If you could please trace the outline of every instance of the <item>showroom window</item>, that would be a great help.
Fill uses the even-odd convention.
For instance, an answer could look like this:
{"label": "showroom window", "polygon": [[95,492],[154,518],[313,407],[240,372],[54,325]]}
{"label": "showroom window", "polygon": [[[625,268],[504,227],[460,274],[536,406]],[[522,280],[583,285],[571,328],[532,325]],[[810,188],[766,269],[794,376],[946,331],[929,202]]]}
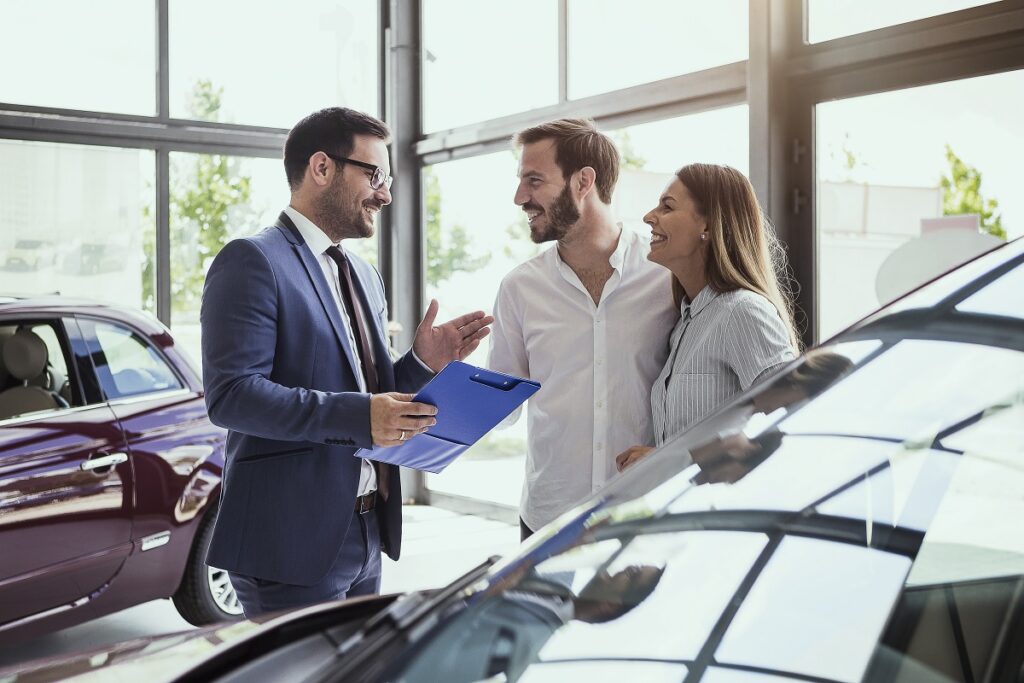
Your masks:
{"label": "showroom window", "polygon": [[423,113],[424,131],[430,132],[482,121],[555,103],[558,99],[558,4],[549,0],[521,0],[515,3],[482,3],[475,0],[422,0],[422,47]]}
{"label": "showroom window", "polygon": [[[426,270],[426,298],[436,298],[441,306],[438,319],[442,321],[471,310],[491,310],[498,287],[504,275],[523,261],[540,252],[541,247],[531,242],[524,212],[512,202],[517,183],[516,158],[510,150],[426,167],[423,172],[424,183]],[[470,449],[440,475],[428,475],[428,483],[433,490],[473,498],[481,498],[509,506],[517,506],[524,472],[526,417],[525,412],[513,426],[491,432]],[[486,367],[490,340],[486,338],[466,362]]]}
{"label": "showroom window", "polygon": [[154,217],[154,155],[152,151],[93,146],[0,140],[0,290],[3,294],[32,295],[57,293],[89,296],[93,298],[154,311],[152,296],[156,277],[145,254],[155,238]]}
{"label": "showroom window", "polygon": [[883,28],[990,3],[995,0],[902,0],[898,3],[887,0],[806,0],[808,17],[808,42],[815,43]]}
{"label": "showroom window", "polygon": [[98,0],[91,2],[41,0],[33,2],[4,3],[0,23],[0,64],[4,65],[0,88],[0,102],[122,114],[151,115],[156,114],[156,3],[133,0]]}
{"label": "showroom window", "polygon": [[748,107],[744,105],[724,108],[607,131],[619,148],[621,159],[620,175],[612,205],[616,218],[628,226],[646,233],[648,229],[642,222],[642,217],[657,204],[659,197],[678,169],[687,164],[697,162],[729,165],[746,174],[749,163],[748,136]]}
{"label": "showroom window", "polygon": [[625,3],[614,0],[568,0],[568,97],[577,99],[744,60],[748,54],[748,0],[719,0],[713,3],[703,3],[690,0],[666,3],[658,0],[635,0]]}
{"label": "showroom window", "polygon": [[987,248],[1024,234],[1024,200],[1019,191],[1018,159],[1024,156],[1024,130],[1018,113],[1024,102],[1024,71],[1017,71],[817,104],[816,109],[818,339],[826,339],[888,301]]}
{"label": "showroom window", "polygon": [[[289,128],[310,112],[329,106],[346,106],[374,114],[378,114],[378,76],[379,24],[376,0],[319,0],[286,6],[271,1],[210,3],[199,0],[174,0],[169,7],[170,111],[172,117]],[[213,119],[198,100],[205,86],[220,94],[221,106]]]}

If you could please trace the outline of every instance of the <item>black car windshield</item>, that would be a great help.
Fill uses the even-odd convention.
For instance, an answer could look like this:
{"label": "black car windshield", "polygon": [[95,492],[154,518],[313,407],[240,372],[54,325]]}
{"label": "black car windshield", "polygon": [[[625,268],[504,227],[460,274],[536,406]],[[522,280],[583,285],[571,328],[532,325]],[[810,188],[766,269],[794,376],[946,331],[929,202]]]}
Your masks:
{"label": "black car windshield", "polygon": [[[1024,515],[1024,332],[1019,311],[975,287],[931,314],[942,333],[893,327],[882,317],[874,335],[870,326],[813,351],[615,479],[602,492],[529,540],[520,556],[496,566],[481,583],[449,600],[432,619],[397,636],[370,672],[375,681],[562,681],[566,680],[725,681],[982,680],[989,671],[1018,671],[1024,653],[1010,645],[1024,640],[1024,535],[1018,522]],[[1001,288],[1012,279],[992,279]]]}

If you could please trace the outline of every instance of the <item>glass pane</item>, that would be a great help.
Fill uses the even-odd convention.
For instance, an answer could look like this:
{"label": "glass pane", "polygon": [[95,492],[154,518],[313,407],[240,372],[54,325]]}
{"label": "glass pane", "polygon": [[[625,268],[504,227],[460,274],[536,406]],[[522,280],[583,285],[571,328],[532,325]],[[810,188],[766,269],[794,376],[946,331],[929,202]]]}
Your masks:
{"label": "glass pane", "polygon": [[154,155],[153,151],[32,142],[0,141],[0,293],[25,295],[56,293],[80,295],[155,312],[151,295],[155,281],[154,271],[145,265],[145,246],[155,243],[154,202]]}
{"label": "glass pane", "polygon": [[622,161],[620,175],[612,205],[617,219],[647,235],[650,229],[641,220],[643,215],[656,205],[659,197],[678,169],[689,163],[702,162],[729,165],[746,174],[749,166],[749,146],[748,105],[741,105],[626,127],[608,132],[619,148]]}
{"label": "glass pane", "polygon": [[172,370],[155,350],[130,330],[106,323],[96,323],[95,328],[96,339],[107,363],[108,372],[98,372],[105,393],[108,398],[117,398],[181,388],[182,385]]}
{"label": "glass pane", "polygon": [[661,0],[637,0],[627,3],[616,0],[568,0],[569,98],[575,99],[745,60],[748,55],[748,0],[721,0],[711,3],[688,0],[681,2],[665,2]]}
{"label": "glass pane", "polygon": [[[948,447],[963,450],[944,496],[937,502],[937,512],[926,532],[900,599],[877,652],[874,667],[880,670],[877,675],[870,671],[864,680],[894,680],[883,671],[901,670],[900,680],[959,680],[986,680],[995,671],[1020,670],[1024,652],[1011,632],[1014,615],[1020,613],[1024,577],[1024,539],[1019,522],[1024,509],[1024,392],[1020,392],[1012,401],[991,410],[942,442]],[[929,676],[916,678],[909,674],[915,670],[930,672]]]}
{"label": "glass pane", "polygon": [[374,0],[314,0],[285,7],[270,0],[210,3],[200,0],[173,0],[169,9],[170,113],[174,117],[289,128],[310,112],[329,106],[346,106],[374,114],[378,114],[378,2]]}
{"label": "glass pane", "polygon": [[990,411],[979,421],[943,441],[946,446],[964,451],[946,494],[928,531],[909,580],[912,585],[972,581],[1024,574],[1024,534],[1020,533],[1019,521],[1024,513],[1024,500],[1019,493],[1024,490],[1024,390],[1009,404]]}
{"label": "glass pane", "polygon": [[782,541],[740,607],[715,655],[716,662],[762,668],[852,683],[860,681],[910,566],[910,559],[872,549],[806,538],[786,536]]}
{"label": "glass pane", "polygon": [[[176,344],[184,349],[197,364],[201,362],[199,317],[202,289],[206,273],[213,259],[227,241],[236,237],[254,234],[273,223],[280,212],[288,204],[290,196],[281,160],[181,153],[172,153],[170,159],[170,247],[172,323]],[[155,249],[147,245],[147,263],[151,264],[155,258]]]}
{"label": "glass pane", "polygon": [[0,88],[0,102],[129,114],[152,115],[156,113],[156,3],[133,0],[98,0],[94,2],[79,2],[75,0],[44,0],[36,2],[9,2],[3,4],[3,27],[0,31],[0,64],[4,65]]}
{"label": "glass pane", "polygon": [[422,37],[423,117],[425,132],[441,130],[541,107],[558,102],[558,3],[547,0],[523,0],[513,3],[483,3],[476,0],[425,0],[422,4]]}
{"label": "glass pane", "polygon": [[839,434],[903,440],[929,445],[938,434],[961,421],[1010,399],[1020,391],[1024,372],[1024,354],[1006,349],[938,341],[908,340],[900,342],[828,389],[813,402],[781,422],[780,427],[786,434]]}
{"label": "glass pane", "polygon": [[898,3],[887,0],[806,0],[808,16],[808,42],[815,43],[935,16],[993,2],[995,0],[902,0]]}
{"label": "glass pane", "polygon": [[[631,606],[621,617],[606,621],[572,620],[556,631],[540,650],[538,658],[542,661],[581,660],[596,658],[666,660],[691,660],[696,658],[719,618],[766,544],[768,538],[762,534],[710,531],[681,534],[662,534],[636,537],[608,567],[599,565],[583,576],[566,574],[564,580],[574,579],[571,587],[578,596],[587,595],[587,585],[601,586],[606,577],[594,571],[600,569],[613,578],[628,568],[665,568],[649,598]],[[541,563],[536,570],[542,574],[545,566]],[[548,575],[551,580],[558,581],[558,575]]]}
{"label": "glass pane", "polygon": [[832,437],[787,436],[766,460],[737,481],[696,486],[686,492],[667,509],[673,513],[714,509],[802,510],[861,477],[872,468],[894,456],[901,448],[895,443]]}
{"label": "glass pane", "polygon": [[957,305],[956,309],[963,312],[976,313],[1024,319],[1024,266],[1019,266]]}
{"label": "glass pane", "polygon": [[987,249],[1024,234],[1024,196],[1018,191],[1019,175],[1016,160],[1024,155],[1024,120],[1017,114],[1024,106],[1024,71],[1019,71],[819,104],[816,108],[817,163],[818,339],[825,339],[892,299]]}
{"label": "glass pane", "polygon": [[[508,151],[435,165],[424,169],[426,252],[427,257],[426,292],[428,298],[437,298],[440,305],[438,320],[444,321],[468,311],[480,309],[490,312],[500,280],[518,264],[539,252],[540,247],[531,242],[524,214],[513,202],[516,185],[516,161],[512,151]],[[430,489],[497,502],[517,508],[523,479],[526,448],[526,411],[513,426],[491,432],[439,476],[427,474]],[[490,340],[486,339],[467,360],[471,364],[486,366]]]}

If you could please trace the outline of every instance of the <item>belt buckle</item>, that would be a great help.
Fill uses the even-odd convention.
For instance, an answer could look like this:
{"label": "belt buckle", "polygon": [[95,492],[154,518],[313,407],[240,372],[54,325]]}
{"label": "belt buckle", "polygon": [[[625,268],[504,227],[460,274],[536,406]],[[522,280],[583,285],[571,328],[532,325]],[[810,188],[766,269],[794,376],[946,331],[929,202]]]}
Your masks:
{"label": "belt buckle", "polygon": [[363,515],[371,511],[374,507],[376,492],[372,492],[356,498],[359,503],[358,514]]}

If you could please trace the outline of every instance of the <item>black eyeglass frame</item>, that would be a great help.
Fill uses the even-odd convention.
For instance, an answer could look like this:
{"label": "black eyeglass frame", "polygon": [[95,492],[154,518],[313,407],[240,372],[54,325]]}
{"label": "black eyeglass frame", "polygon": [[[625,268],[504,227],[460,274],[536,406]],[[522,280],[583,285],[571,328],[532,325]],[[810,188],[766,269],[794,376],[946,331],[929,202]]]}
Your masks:
{"label": "black eyeglass frame", "polygon": [[340,163],[348,163],[373,171],[370,180],[370,185],[372,189],[377,190],[384,186],[389,190],[394,180],[392,176],[386,174],[379,166],[358,160],[337,156],[324,151],[324,154],[333,160]]}

